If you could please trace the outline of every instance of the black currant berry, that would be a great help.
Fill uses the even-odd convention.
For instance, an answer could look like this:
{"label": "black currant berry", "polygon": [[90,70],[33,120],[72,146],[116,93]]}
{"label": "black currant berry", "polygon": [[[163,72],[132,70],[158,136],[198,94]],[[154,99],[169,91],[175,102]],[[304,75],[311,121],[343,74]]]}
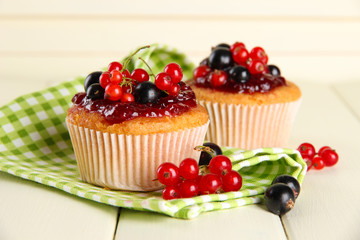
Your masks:
{"label": "black currant berry", "polygon": [[170,95],[164,91],[160,91],[159,99],[160,98],[168,97]]}
{"label": "black currant berry", "polygon": [[230,49],[230,45],[225,43],[221,43],[219,44],[214,48],[216,48],[221,47]]}
{"label": "black currant berry", "polygon": [[102,73],[101,71],[91,72],[85,79],[84,82],[84,88],[86,92],[88,88],[88,87],[93,84],[95,83],[99,83],[99,78]]}
{"label": "black currant berry", "polygon": [[269,73],[274,76],[280,76],[281,74],[280,70],[277,66],[273,65],[268,65]]}
{"label": "black currant berry", "polygon": [[87,89],[86,93],[87,97],[93,100],[100,99],[104,99],[105,90],[103,89],[99,83],[95,83],[91,85],[87,88]]}
{"label": "black currant berry", "polygon": [[293,190],[287,185],[283,183],[277,183],[275,184],[270,186],[265,193],[264,200],[264,202],[268,210],[273,213],[277,215],[282,215],[286,213],[291,210],[294,206],[295,202],[295,198]]}
{"label": "black currant berry", "polygon": [[144,104],[147,103],[156,103],[158,100],[160,96],[161,92],[156,86],[154,83],[147,81],[139,84],[135,87],[134,92],[133,94],[136,102]]}
{"label": "black currant berry", "polygon": [[[199,160],[199,166],[204,165],[209,165],[210,161],[212,158],[212,156],[208,153],[204,151],[202,151]],[[220,155],[222,155],[222,151],[220,147],[216,144],[215,143],[207,142],[208,143],[204,143],[203,146],[210,147],[214,152],[215,156]]]}
{"label": "black currant berry", "polygon": [[230,69],[229,74],[231,78],[232,79],[237,82],[240,83],[245,83],[249,81],[250,77],[250,73],[246,67],[238,65],[239,66],[235,66]]}
{"label": "black currant berry", "polygon": [[232,66],[233,62],[232,54],[231,53],[229,49],[222,47],[217,47],[219,48],[215,48],[211,53],[209,57],[209,66],[214,69],[222,70]]}
{"label": "black currant berry", "polygon": [[281,176],[277,176],[273,181],[272,184],[281,183],[283,183],[289,186],[294,192],[294,193],[296,199],[300,193],[300,185],[296,178],[292,177],[294,176],[286,175],[279,175]]}

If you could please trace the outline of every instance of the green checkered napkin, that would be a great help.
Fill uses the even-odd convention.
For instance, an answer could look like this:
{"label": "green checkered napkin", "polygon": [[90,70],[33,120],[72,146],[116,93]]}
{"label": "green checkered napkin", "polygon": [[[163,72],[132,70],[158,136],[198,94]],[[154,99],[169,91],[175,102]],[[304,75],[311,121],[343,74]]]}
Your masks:
{"label": "green checkered napkin", "polygon": [[[79,176],[74,153],[65,123],[66,111],[71,104],[71,99],[74,94],[83,90],[83,76],[76,79],[45,90],[20,97],[0,108],[0,170],[16,176],[60,189],[71,194],[105,204],[145,211],[150,211],[162,213],[172,217],[188,219],[193,218],[204,212],[231,208],[261,202],[265,190],[276,176],[282,174],[290,174],[302,182],[306,172],[306,164],[296,150],[276,148],[268,148],[245,151],[234,148],[223,148],[224,154],[230,157],[233,162],[233,168],[241,173],[243,180],[243,186],[240,191],[221,194],[205,195],[192,198],[166,201],[161,198],[161,191],[145,193],[107,190],[82,182]],[[191,76],[192,63],[187,62],[184,55],[166,46],[155,45],[141,53],[143,58],[152,58],[151,64],[155,72],[161,71],[167,63],[175,61],[182,65],[186,76]],[[155,58],[158,64],[154,66]]]}

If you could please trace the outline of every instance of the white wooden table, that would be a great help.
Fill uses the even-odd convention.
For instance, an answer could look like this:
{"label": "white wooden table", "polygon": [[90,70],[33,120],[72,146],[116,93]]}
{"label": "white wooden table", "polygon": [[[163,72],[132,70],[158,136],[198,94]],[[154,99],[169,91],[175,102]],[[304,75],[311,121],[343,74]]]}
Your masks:
{"label": "white wooden table", "polygon": [[[305,178],[300,195],[293,210],[281,218],[266,211],[263,205],[254,205],[203,214],[193,220],[179,220],[158,214],[121,209],[81,199],[61,191],[15,177],[0,172],[0,240],[35,239],[68,239],[107,240],[116,239],[218,239],[225,236],[230,239],[360,239],[360,191],[358,185],[360,181],[360,160],[359,156],[360,142],[360,80],[342,84],[323,84],[303,83],[299,84],[303,92],[303,101],[292,134],[291,140],[288,147],[296,148],[300,143],[307,141],[312,143],[318,148],[324,145],[335,147],[341,158],[336,166],[319,171],[310,170]],[[1,97],[0,106],[12,99],[14,94],[9,94]],[[14,84],[8,82],[2,92],[10,91]],[[43,86],[37,86],[37,90]]]}

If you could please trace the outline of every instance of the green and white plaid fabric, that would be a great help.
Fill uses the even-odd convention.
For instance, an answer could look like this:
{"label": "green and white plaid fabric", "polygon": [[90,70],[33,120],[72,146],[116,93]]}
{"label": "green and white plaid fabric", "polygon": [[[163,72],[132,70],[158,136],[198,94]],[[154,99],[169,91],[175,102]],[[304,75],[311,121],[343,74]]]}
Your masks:
{"label": "green and white plaid fabric", "polygon": [[[223,148],[224,154],[230,157],[233,162],[233,168],[241,173],[243,180],[243,186],[240,191],[221,194],[205,195],[192,198],[167,201],[163,200],[159,191],[146,193],[118,191],[107,190],[82,182],[78,172],[75,157],[65,122],[66,111],[71,106],[71,99],[74,94],[83,90],[83,77],[79,77],[73,81],[20,97],[0,108],[0,170],[13,175],[59,189],[79,197],[110,205],[132,209],[162,213],[172,217],[188,219],[194,218],[203,212],[225,209],[261,202],[265,190],[276,176],[282,174],[290,174],[302,182],[306,172],[306,164],[296,150],[276,148],[267,148],[248,151],[232,148]],[[155,72],[161,71],[167,63],[177,61],[185,70],[185,75],[191,76],[192,63],[186,61],[186,57],[182,54],[165,46],[156,45],[142,53],[143,59],[147,56],[152,59],[151,64]]]}

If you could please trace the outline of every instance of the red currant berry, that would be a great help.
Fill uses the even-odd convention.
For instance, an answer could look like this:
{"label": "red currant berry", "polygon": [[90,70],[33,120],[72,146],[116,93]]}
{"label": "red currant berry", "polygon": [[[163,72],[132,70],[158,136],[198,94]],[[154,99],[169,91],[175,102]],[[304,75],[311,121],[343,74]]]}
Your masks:
{"label": "red currant berry", "polygon": [[328,146],[325,146],[321,147],[318,151],[318,156],[322,156],[323,151],[327,150],[328,149],[332,149],[332,148]]}
{"label": "red currant berry", "polygon": [[105,89],[108,84],[109,86],[110,82],[110,72],[106,71],[107,72],[104,72],[100,75],[99,80],[99,84],[100,82],[101,87]]}
{"label": "red currant berry", "polygon": [[318,170],[323,169],[325,165],[325,163],[323,159],[321,157],[317,156],[312,159],[313,167]]}
{"label": "red currant berry", "polygon": [[236,48],[241,47],[245,48],[245,47],[244,43],[240,42],[236,42],[230,47],[230,51],[233,52]]}
{"label": "red currant berry", "polygon": [[232,165],[231,160],[227,157],[223,155],[218,155],[214,157],[210,160],[209,167],[210,172],[219,175],[225,175],[232,170]]}
{"label": "red currant berry", "polygon": [[187,158],[183,160],[182,161],[179,166],[180,176],[181,176],[186,179],[196,179],[199,173],[199,169],[198,164],[196,160],[191,158]]}
{"label": "red currant berry", "polygon": [[306,158],[313,159],[316,153],[315,149],[313,145],[309,143],[302,143],[297,149],[300,153],[303,158],[308,157]]}
{"label": "red currant berry", "polygon": [[121,63],[117,62],[111,62],[108,67],[108,71],[111,72],[114,70],[116,70],[120,71],[123,67]]}
{"label": "red currant berry", "polygon": [[123,103],[127,103],[134,102],[135,100],[134,96],[130,93],[124,93],[121,98],[121,102]]}
{"label": "red currant berry", "polygon": [[264,72],[266,68],[265,64],[262,61],[254,59],[251,59],[251,61],[249,61],[248,65],[248,69],[251,74],[259,74]]}
{"label": "red currant berry", "polygon": [[178,188],[174,186],[168,186],[164,188],[162,192],[162,197],[164,200],[168,200],[180,198],[180,192]]}
{"label": "red currant berry", "polygon": [[120,84],[122,82],[123,76],[121,72],[117,70],[113,70],[111,73],[110,80],[111,83],[116,84]]}
{"label": "red currant berry", "polygon": [[168,186],[176,185],[179,182],[180,178],[179,168],[175,165],[169,162],[165,162],[158,167],[157,172],[157,178],[160,182],[160,183],[164,184]]}
{"label": "red currant berry", "polygon": [[196,179],[192,180],[195,181],[195,182],[199,187],[200,183],[200,182],[203,176],[202,175],[198,175]]}
{"label": "red currant berry", "polygon": [[162,72],[163,73],[159,73],[155,78],[155,84],[158,89],[163,90],[169,90],[172,84],[172,80],[170,76],[166,73]]}
{"label": "red currant berry", "polygon": [[210,174],[207,174],[201,178],[199,186],[200,192],[202,194],[210,194],[217,193],[221,190],[222,184],[222,182],[220,176],[212,173],[208,173]]}
{"label": "red currant berry", "polygon": [[122,73],[124,78],[130,78],[130,71],[129,73],[128,69],[125,69]]}
{"label": "red currant berry", "polygon": [[177,96],[180,90],[180,86],[177,84],[173,84],[168,91],[169,95],[173,96]]}
{"label": "red currant berry", "polygon": [[249,57],[249,54],[245,47],[238,47],[233,50],[235,51],[232,51],[232,55],[235,62],[239,64],[246,64],[247,61]]}
{"label": "red currant berry", "polygon": [[149,75],[144,69],[138,68],[136,69],[134,69],[131,74],[131,78],[139,82],[144,82],[149,80]]}
{"label": "red currant berry", "polygon": [[179,184],[179,188],[181,197],[184,198],[188,198],[197,196],[199,193],[199,188],[197,183],[193,180],[185,180]]}
{"label": "red currant berry", "polygon": [[231,171],[226,174],[226,175],[222,177],[222,189],[226,192],[234,191],[238,191],[242,186],[242,178],[240,174],[236,171],[232,170]]}
{"label": "red currant berry", "polygon": [[195,81],[199,78],[207,76],[211,71],[211,68],[206,65],[202,65],[198,67],[193,71],[193,76]]}
{"label": "red currant berry", "polygon": [[249,55],[252,60],[258,60],[265,64],[268,62],[268,57],[263,48],[259,47],[254,47],[251,51]]}
{"label": "red currant berry", "polygon": [[323,151],[321,155],[322,159],[323,159],[326,166],[331,166],[335,165],[338,161],[339,159],[338,155],[334,150],[330,149],[327,149]]}
{"label": "red currant berry", "polygon": [[219,87],[224,85],[227,81],[228,77],[225,71],[219,70],[215,70],[214,72],[210,73],[209,77],[211,86],[215,87]]}
{"label": "red currant berry", "polygon": [[113,101],[117,101],[121,99],[122,93],[122,89],[119,85],[111,83],[105,89],[105,99],[108,99]]}
{"label": "red currant berry", "polygon": [[173,83],[178,83],[182,80],[183,76],[183,71],[181,67],[176,63],[170,63],[164,68],[164,72],[168,74],[171,78]]}

